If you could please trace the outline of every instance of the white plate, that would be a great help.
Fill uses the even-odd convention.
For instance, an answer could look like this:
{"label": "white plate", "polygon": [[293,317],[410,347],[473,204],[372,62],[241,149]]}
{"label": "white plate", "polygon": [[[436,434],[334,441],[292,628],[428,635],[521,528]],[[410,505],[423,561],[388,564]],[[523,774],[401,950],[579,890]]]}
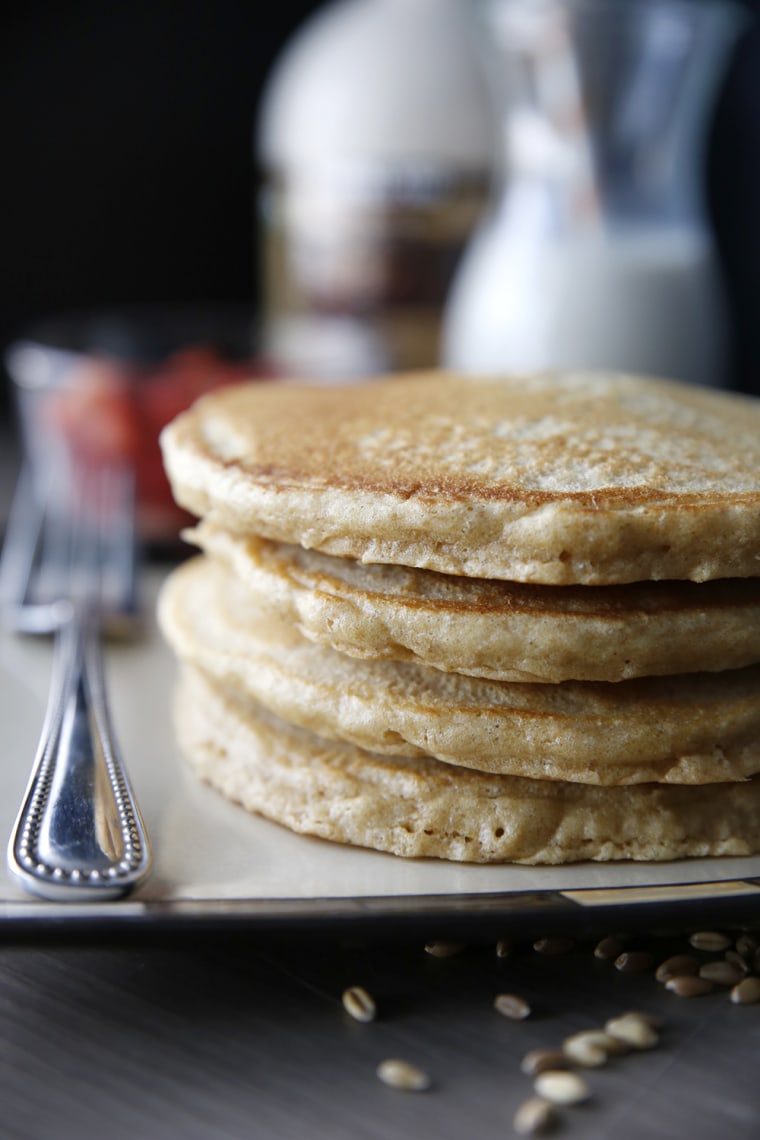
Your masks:
{"label": "white plate", "polygon": [[[143,595],[148,620],[145,638],[137,644],[108,646],[107,663],[112,711],[131,778],[151,836],[155,862],[151,876],[132,897],[115,903],[55,904],[29,896],[0,868],[0,924],[18,929],[90,929],[116,925],[160,928],[228,924],[260,925],[393,922],[394,931],[435,922],[437,931],[475,925],[480,931],[529,924],[543,929],[579,919],[649,921],[653,908],[666,903],[668,916],[741,917],[760,908],[760,857],[682,861],[664,864],[578,864],[556,868],[463,865],[429,860],[407,860],[298,836],[244,811],[198,783],[181,758],[173,736],[171,709],[177,666],[151,619],[162,572],[153,567],[145,576]],[[0,843],[8,836],[27,781],[45,705],[51,656],[51,641],[0,633]]]}

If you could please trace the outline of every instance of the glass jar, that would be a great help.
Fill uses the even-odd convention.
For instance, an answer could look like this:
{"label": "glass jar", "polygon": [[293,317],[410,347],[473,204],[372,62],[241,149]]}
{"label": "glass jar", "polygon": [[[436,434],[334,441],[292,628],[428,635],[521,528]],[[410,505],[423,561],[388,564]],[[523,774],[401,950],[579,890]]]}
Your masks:
{"label": "glass jar", "polygon": [[264,351],[280,371],[339,380],[438,364],[442,310],[459,257],[484,209],[491,179],[491,107],[476,47],[468,35],[467,3],[460,0],[331,0],[305,22],[277,60],[266,86],[254,142],[259,176],[258,205],[260,324]]}
{"label": "glass jar", "polygon": [[733,5],[668,0],[479,0],[477,7],[482,55],[501,126],[499,175],[493,199],[460,264],[446,304],[443,358],[447,366],[466,372],[526,372],[556,367],[619,370],[667,376],[697,383],[719,385],[727,382],[727,326],[722,283],[703,197],[703,158],[711,103],[741,22]]}

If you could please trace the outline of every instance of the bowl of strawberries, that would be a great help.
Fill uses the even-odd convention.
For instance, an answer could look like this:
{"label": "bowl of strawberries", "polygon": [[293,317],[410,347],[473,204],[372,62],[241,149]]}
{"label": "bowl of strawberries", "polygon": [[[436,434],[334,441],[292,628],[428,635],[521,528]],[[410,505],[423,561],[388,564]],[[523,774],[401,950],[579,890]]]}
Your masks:
{"label": "bowl of strawberries", "polygon": [[246,306],[158,307],[68,314],[39,323],[24,332],[7,349],[5,362],[14,390],[19,432],[24,451],[36,469],[64,473],[74,456],[82,466],[111,462],[124,463],[135,471],[137,533],[144,544],[157,550],[176,547],[180,528],[189,520],[173,501],[161,459],[159,436],[164,424],[205,393],[220,386],[257,378],[265,381],[275,377],[275,368],[256,353],[254,319]]}

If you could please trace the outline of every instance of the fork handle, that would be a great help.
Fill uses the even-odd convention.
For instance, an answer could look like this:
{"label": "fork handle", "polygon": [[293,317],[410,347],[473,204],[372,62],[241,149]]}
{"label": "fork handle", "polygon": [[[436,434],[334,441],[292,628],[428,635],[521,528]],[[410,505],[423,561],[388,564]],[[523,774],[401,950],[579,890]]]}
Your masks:
{"label": "fork handle", "polygon": [[120,758],[107,703],[99,625],[95,614],[75,608],[56,634],[56,648],[47,711],[29,784],[11,838],[8,853],[9,868],[26,889],[47,899],[83,901],[118,898],[129,892],[146,874],[150,860],[149,845],[139,810]]}

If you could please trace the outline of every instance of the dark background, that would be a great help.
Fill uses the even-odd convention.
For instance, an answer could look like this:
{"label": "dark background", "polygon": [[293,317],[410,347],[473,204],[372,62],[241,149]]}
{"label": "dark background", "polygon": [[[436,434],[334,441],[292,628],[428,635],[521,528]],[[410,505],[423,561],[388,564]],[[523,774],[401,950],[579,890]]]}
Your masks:
{"label": "dark background", "polygon": [[145,302],[245,299],[253,297],[253,121],[266,74],[285,38],[316,4],[316,0],[280,0],[272,5],[246,0],[30,0],[0,19],[0,107],[2,111],[2,226],[0,242],[0,335],[4,340],[27,319],[63,309]]}
{"label": "dark background", "polygon": [[[262,89],[276,55],[294,28],[318,5],[317,0],[279,0],[274,5],[245,0],[30,0],[0,17],[0,120],[2,151],[0,217],[0,347],[29,322],[63,310],[163,302],[256,301],[252,131]],[[706,177],[715,227],[728,278],[734,323],[733,386],[760,391],[760,51],[760,25],[745,35],[718,103]],[[760,16],[760,0],[744,0],[744,7]]]}

